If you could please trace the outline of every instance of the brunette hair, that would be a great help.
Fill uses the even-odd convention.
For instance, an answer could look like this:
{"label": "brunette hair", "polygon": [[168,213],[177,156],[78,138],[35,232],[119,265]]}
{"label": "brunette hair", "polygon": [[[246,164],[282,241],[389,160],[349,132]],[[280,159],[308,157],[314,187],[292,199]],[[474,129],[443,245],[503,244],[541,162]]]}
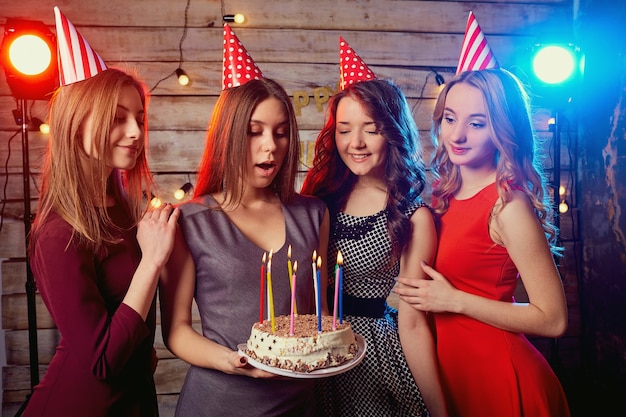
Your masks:
{"label": "brunette hair", "polygon": [[[543,227],[554,254],[561,251],[556,245],[557,229],[552,223],[553,213],[551,209],[550,195],[547,189],[547,177],[541,167],[542,157],[532,123],[529,95],[520,80],[513,74],[501,68],[487,70],[462,72],[446,83],[436,102],[433,115],[432,136],[437,143],[440,134],[447,94],[454,85],[466,84],[480,90],[484,97],[491,140],[496,149],[496,185],[504,207],[512,198],[513,189],[522,190],[528,197]],[[449,200],[460,187],[461,179],[458,167],[451,163],[445,147],[439,142],[432,163],[434,174],[437,178],[433,193],[433,210],[440,215],[447,210]]]}
{"label": "brunette hair", "polygon": [[[53,210],[73,227],[74,235],[91,249],[98,249],[105,243],[112,243],[116,241],[111,231],[116,228],[107,212],[107,193],[127,210],[132,224],[136,224],[145,210],[144,195],[151,195],[154,184],[148,166],[146,154],[148,139],[147,108],[150,95],[144,85],[132,72],[115,68],[108,69],[88,79],[58,88],[51,99],[49,115],[50,133],[42,170],[42,184],[39,198],[38,213],[32,229],[32,239],[36,239],[39,227]],[[133,168],[129,170],[114,169],[110,175],[106,157],[98,157],[108,154],[109,143],[121,90],[130,85],[138,90],[144,109],[144,145]],[[84,148],[84,127],[89,120],[92,125],[92,151],[89,155]]]}
{"label": "brunette hair", "polygon": [[253,79],[242,85],[224,90],[217,101],[207,130],[205,147],[199,168],[197,183],[194,189],[194,197],[217,192],[224,192],[227,199],[223,206],[237,205],[241,200],[243,189],[242,178],[246,170],[250,121],[258,104],[271,97],[278,99],[283,105],[289,124],[289,147],[284,161],[271,185],[283,203],[289,201],[295,194],[295,182],[299,160],[299,135],[295,112],[289,96],[281,85],[269,78]]}
{"label": "brunette hair", "polygon": [[410,221],[404,214],[404,210],[412,203],[418,201],[425,184],[425,170],[419,138],[419,132],[405,97],[401,90],[390,81],[375,79],[350,85],[330,98],[327,111],[327,120],[316,141],[313,167],[308,171],[302,187],[302,193],[316,196],[325,201],[331,212],[336,212],[344,208],[349,195],[353,188],[357,178],[342,161],[336,146],[336,115],[339,102],[345,97],[350,97],[358,101],[367,113],[374,121],[376,127],[387,142],[388,148],[384,178],[388,190],[387,211],[387,230],[392,243],[392,253],[390,264],[399,258],[408,244],[412,231]]}

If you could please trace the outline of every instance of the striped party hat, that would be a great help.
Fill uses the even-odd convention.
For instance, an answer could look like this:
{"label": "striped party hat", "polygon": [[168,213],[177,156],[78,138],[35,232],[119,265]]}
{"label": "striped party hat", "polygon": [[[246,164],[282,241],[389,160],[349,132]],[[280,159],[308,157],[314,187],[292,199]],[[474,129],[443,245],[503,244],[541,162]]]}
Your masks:
{"label": "striped party hat", "polygon": [[259,79],[264,77],[262,72],[228,24],[224,24],[224,31],[223,66],[223,90],[229,88],[242,85],[253,79]]}
{"label": "striped party hat", "polygon": [[467,71],[481,70],[495,68],[499,67],[498,63],[472,11],[470,11],[466,27],[465,35],[456,74]]}
{"label": "striped party hat", "polygon": [[364,62],[360,57],[348,44],[341,36],[340,38],[340,89],[343,90],[348,86],[357,82],[371,80],[377,78],[376,76]]}
{"label": "striped party hat", "polygon": [[92,49],[88,43],[76,29],[72,23],[62,14],[58,7],[54,6],[56,28],[58,44],[58,54],[60,86],[63,86],[90,78],[107,69],[107,67],[101,57]]}

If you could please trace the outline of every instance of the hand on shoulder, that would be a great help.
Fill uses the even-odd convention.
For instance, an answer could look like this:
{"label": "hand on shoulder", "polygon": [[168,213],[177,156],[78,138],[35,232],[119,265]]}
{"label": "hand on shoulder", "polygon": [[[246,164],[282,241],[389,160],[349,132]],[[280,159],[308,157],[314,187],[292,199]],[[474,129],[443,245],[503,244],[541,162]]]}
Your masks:
{"label": "hand on shoulder", "polygon": [[170,203],[147,211],[139,222],[137,230],[137,239],[142,251],[142,256],[147,257],[154,261],[157,265],[164,265],[172,251],[180,210],[179,208],[174,208]]}

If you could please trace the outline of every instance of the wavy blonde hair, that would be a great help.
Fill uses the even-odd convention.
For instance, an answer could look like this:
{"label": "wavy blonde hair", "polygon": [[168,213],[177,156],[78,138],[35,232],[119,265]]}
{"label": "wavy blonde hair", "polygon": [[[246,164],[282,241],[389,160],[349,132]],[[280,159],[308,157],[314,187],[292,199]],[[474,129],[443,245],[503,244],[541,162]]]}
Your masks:
{"label": "wavy blonde hair", "polygon": [[488,123],[491,133],[490,137],[497,151],[496,174],[496,185],[503,203],[500,210],[512,199],[512,193],[514,189],[523,191],[529,199],[549,241],[553,253],[558,254],[562,249],[557,246],[558,229],[552,224],[553,216],[551,197],[547,185],[547,177],[541,166],[543,156],[539,152],[531,117],[529,96],[525,88],[516,76],[506,70],[500,68],[480,71],[468,71],[457,75],[445,85],[436,102],[433,114],[432,137],[438,145],[432,163],[436,185],[433,189],[433,210],[439,215],[446,211],[451,197],[460,188],[461,179],[458,167],[451,163],[445,147],[439,140],[447,93],[456,84],[466,84],[481,91],[485,100]]}
{"label": "wavy blonde hair", "polygon": [[[107,194],[112,195],[117,203],[126,209],[133,225],[140,219],[146,208],[144,196],[151,195],[154,185],[147,161],[148,134],[147,109],[149,98],[148,90],[136,76],[125,70],[110,68],[89,79],[58,88],[51,100],[49,114],[50,134],[42,171],[42,184],[37,215],[33,225],[31,241],[37,238],[39,228],[52,211],[56,212],[74,228],[73,236],[95,251],[105,243],[112,243],[116,241],[112,233],[116,228],[107,212]],[[120,93],[126,86],[132,86],[139,92],[144,109],[144,145],[133,168],[125,171],[115,169],[108,175],[107,159],[92,155],[107,155]],[[84,126],[90,117],[93,125],[93,151],[90,155],[85,152],[83,142]]]}

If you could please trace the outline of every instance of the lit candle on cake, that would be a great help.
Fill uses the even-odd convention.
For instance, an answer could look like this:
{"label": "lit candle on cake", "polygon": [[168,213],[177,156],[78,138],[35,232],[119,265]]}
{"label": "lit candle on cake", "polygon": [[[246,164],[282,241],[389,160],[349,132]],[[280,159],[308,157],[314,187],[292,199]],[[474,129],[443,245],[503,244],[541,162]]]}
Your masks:
{"label": "lit candle on cake", "polygon": [[317,310],[318,328],[318,332],[322,333],[322,322],[321,299],[321,271],[322,261],[321,256],[317,256],[317,261],[316,280],[317,288],[316,292],[317,296]]}
{"label": "lit candle on cake", "polygon": [[[292,278],[293,273],[291,259],[291,245],[289,245],[288,250],[287,257],[288,255],[288,274],[290,282],[290,290],[293,287]],[[294,313],[297,317],[297,305],[294,304]]]}
{"label": "lit candle on cake", "polygon": [[338,300],[339,292],[339,285],[340,287],[339,277],[340,273],[339,269],[339,262],[341,255],[339,251],[337,257],[337,262],[335,266],[335,289],[334,293],[333,314],[333,320],[332,329],[336,331],[336,325],[338,310],[339,298]]}
{"label": "lit candle on cake", "polygon": [[319,314],[318,301],[319,296],[318,295],[318,287],[317,280],[316,265],[316,261],[317,257],[316,250],[314,250],[312,257],[312,275],[314,287],[315,302],[316,318]]}
{"label": "lit candle on cake", "polygon": [[339,286],[339,323],[342,324],[343,322],[343,265],[343,257],[340,251],[338,251],[338,258],[337,265],[338,263]]}
{"label": "lit candle on cake", "polygon": [[[265,288],[266,302],[266,309],[267,313],[266,320],[270,321],[270,302],[267,285],[267,279],[266,280]],[[270,250],[268,258],[268,260],[272,258],[273,254],[273,250]],[[266,278],[267,277],[267,272],[271,272],[267,270],[266,274]]]}
{"label": "lit candle on cake", "polygon": [[264,317],[264,310],[265,278],[265,271],[266,255],[265,251],[262,258],[262,262],[260,276],[260,308],[259,321],[261,326],[263,325]]}
{"label": "lit candle on cake", "polygon": [[296,295],[296,277],[297,265],[297,261],[295,261],[293,267],[292,283],[291,294],[291,307],[290,330],[290,336],[294,336],[294,316],[296,315],[295,311]]}
{"label": "lit candle on cake", "polygon": [[275,332],[275,321],[274,308],[273,295],[271,275],[272,250],[270,252],[269,257],[267,265],[267,280],[268,294],[269,312],[272,332]]}

